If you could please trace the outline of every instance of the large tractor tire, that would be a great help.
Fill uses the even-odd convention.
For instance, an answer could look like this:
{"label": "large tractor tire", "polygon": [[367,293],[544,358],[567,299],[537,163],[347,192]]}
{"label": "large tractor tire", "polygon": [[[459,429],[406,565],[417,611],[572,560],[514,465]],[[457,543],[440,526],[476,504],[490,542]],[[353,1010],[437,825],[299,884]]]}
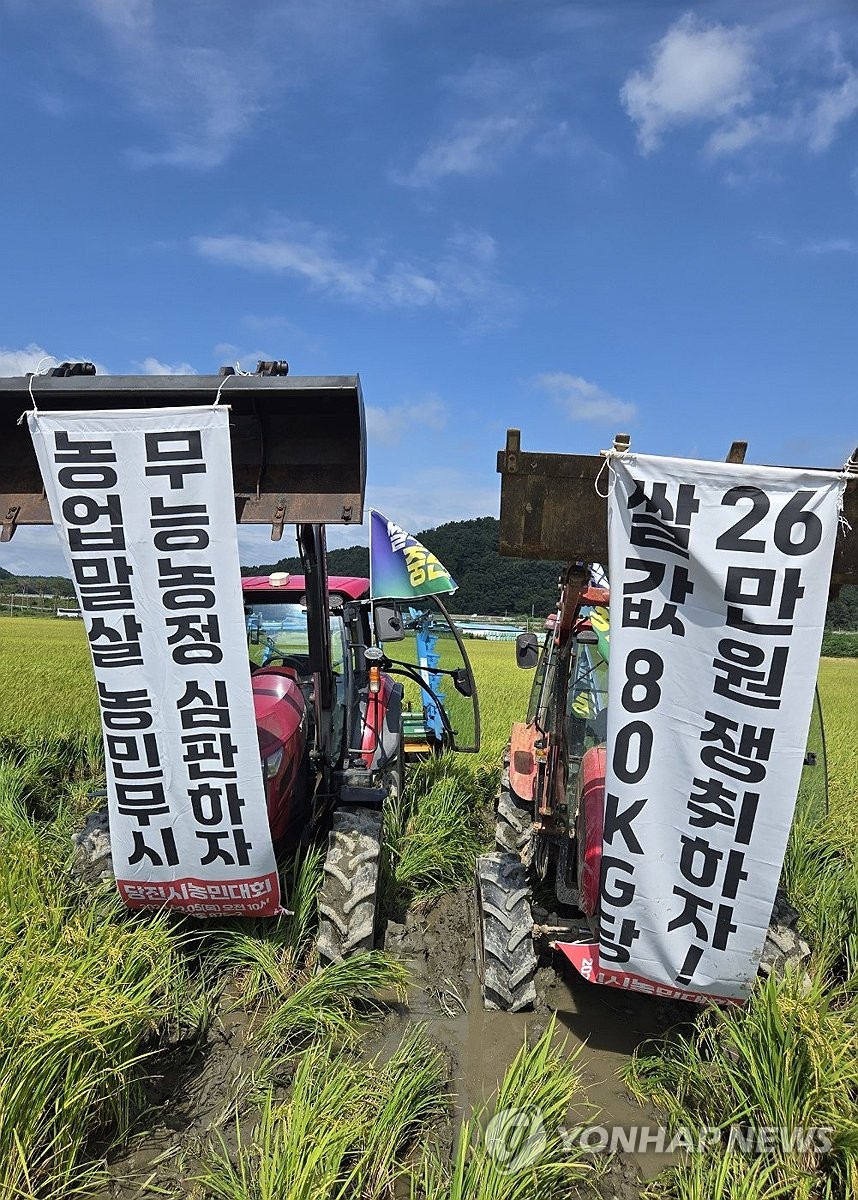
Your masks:
{"label": "large tractor tire", "polygon": [[537,961],[532,935],[533,925],[527,871],[515,854],[496,852],[477,859],[476,872],[476,905],[475,922],[477,967],[484,1005],[488,1009],[517,1011],[534,1005],[536,1000],[535,980]]}
{"label": "large tractor tire", "polygon": [[382,815],[380,811],[365,808],[343,807],[334,812],[318,905],[319,920],[318,953],[321,967],[357,952],[372,950],[375,946],[382,836]]}
{"label": "large tractor tire", "polygon": [[525,803],[512,791],[509,781],[508,760],[504,767],[501,785],[496,806],[495,833],[496,848],[500,851],[516,855],[522,862],[529,863],[533,831],[533,820],[532,805]]}

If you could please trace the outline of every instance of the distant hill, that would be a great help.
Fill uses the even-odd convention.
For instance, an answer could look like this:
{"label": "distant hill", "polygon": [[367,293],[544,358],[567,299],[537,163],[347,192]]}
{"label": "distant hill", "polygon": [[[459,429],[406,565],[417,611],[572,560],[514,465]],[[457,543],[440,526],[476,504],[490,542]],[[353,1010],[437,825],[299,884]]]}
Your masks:
{"label": "distant hill", "polygon": [[[557,581],[564,564],[545,561],[526,561],[502,557],[498,552],[499,520],[488,516],[459,522],[451,522],[418,532],[414,536],[434,552],[460,586],[450,599],[450,607],[457,613],[477,612],[481,615],[527,614],[531,612],[546,614],[552,610],[557,598]],[[826,627],[844,630],[858,629],[858,586],[841,588],[840,596],[828,605]],[[331,574],[365,576],[369,572],[367,547],[357,545],[328,551],[328,569]],[[301,573],[300,559],[296,556],[282,559],[275,563],[241,567],[243,575],[264,574],[277,570]]]}
{"label": "distant hill", "polygon": [[[449,522],[413,535],[433,552],[450,572],[459,586],[448,604],[458,613],[478,612],[482,615],[524,614],[533,611],[538,615],[550,612],[557,600],[557,581],[562,564],[551,562],[536,562],[502,558],[498,551],[499,521],[492,516],[457,522]],[[328,569],[331,574],[366,576],[369,572],[367,547],[353,546],[328,551]],[[290,557],[275,563],[242,568],[243,574],[268,574],[275,569],[297,573],[301,571],[300,558]]]}

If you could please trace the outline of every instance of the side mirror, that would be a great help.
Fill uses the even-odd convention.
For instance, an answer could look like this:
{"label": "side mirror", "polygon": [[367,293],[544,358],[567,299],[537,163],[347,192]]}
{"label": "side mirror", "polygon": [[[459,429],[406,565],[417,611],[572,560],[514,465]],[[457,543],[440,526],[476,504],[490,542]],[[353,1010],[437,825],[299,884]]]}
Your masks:
{"label": "side mirror", "polygon": [[470,698],[473,694],[473,690],[471,678],[467,670],[463,667],[455,670],[452,674],[452,680],[457,691],[462,695]]}
{"label": "side mirror", "polygon": [[376,638],[378,642],[384,643],[402,640],[405,635],[402,617],[396,605],[374,604],[373,609],[373,618]]}
{"label": "side mirror", "polygon": [[531,669],[536,666],[539,654],[539,646],[537,634],[527,632],[518,635],[516,639],[516,663],[519,668],[526,669]]}

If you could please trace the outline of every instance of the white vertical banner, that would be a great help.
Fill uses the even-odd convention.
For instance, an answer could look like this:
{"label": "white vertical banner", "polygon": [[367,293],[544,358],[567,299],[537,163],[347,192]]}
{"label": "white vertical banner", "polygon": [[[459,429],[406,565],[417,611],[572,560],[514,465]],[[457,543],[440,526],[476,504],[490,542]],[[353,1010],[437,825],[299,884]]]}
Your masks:
{"label": "white vertical banner", "polygon": [[611,644],[605,813],[600,898],[598,962],[600,982],[692,998],[745,999],[755,978],[783,862],[805,755],[838,520],[840,479],[836,473],[738,465],[628,454],[611,462],[614,478],[608,509]]}
{"label": "white vertical banner", "polygon": [[103,726],[112,856],[118,890],[129,907],[169,907],[197,915],[236,914],[274,915],[281,901],[269,826],[252,699],[238,557],[227,408],[217,406],[97,412],[29,412],[28,421],[53,518],[76,588],[92,656]]}

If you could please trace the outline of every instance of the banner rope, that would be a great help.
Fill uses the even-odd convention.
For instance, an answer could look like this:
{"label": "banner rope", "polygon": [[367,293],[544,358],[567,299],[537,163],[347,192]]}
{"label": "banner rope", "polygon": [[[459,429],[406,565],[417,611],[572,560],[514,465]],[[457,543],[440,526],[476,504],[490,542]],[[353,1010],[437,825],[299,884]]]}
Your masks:
{"label": "banner rope", "polygon": [[[604,461],[594,481],[594,488],[599,498],[608,499],[613,494],[617,481],[616,473],[613,467],[613,460],[630,458],[628,446],[618,447],[616,441],[611,449],[602,451]],[[603,492],[600,488],[601,477],[606,470],[608,474],[607,489]]]}
{"label": "banner rope", "polygon": [[237,376],[242,377],[251,376],[253,372],[243,370],[240,366],[240,362],[235,362],[235,375],[225,375],[218,387],[213,404],[213,408],[219,406],[220,402],[221,393],[228,380]]}
{"label": "banner rope", "polygon": [[[32,407],[32,411],[37,414],[38,410],[33,390],[33,382],[35,377],[46,373],[47,368],[43,369],[43,364],[50,362],[59,363],[58,359],[51,355],[45,355],[38,362],[34,372],[30,372],[28,378],[28,391]],[[19,417],[16,425],[22,425],[29,410],[25,410]]]}
{"label": "banner rope", "polygon": [[838,495],[838,522],[841,533],[844,537],[852,531],[852,526],[845,514],[845,494],[850,476],[858,475],[858,448],[847,459],[843,466],[842,470]]}

